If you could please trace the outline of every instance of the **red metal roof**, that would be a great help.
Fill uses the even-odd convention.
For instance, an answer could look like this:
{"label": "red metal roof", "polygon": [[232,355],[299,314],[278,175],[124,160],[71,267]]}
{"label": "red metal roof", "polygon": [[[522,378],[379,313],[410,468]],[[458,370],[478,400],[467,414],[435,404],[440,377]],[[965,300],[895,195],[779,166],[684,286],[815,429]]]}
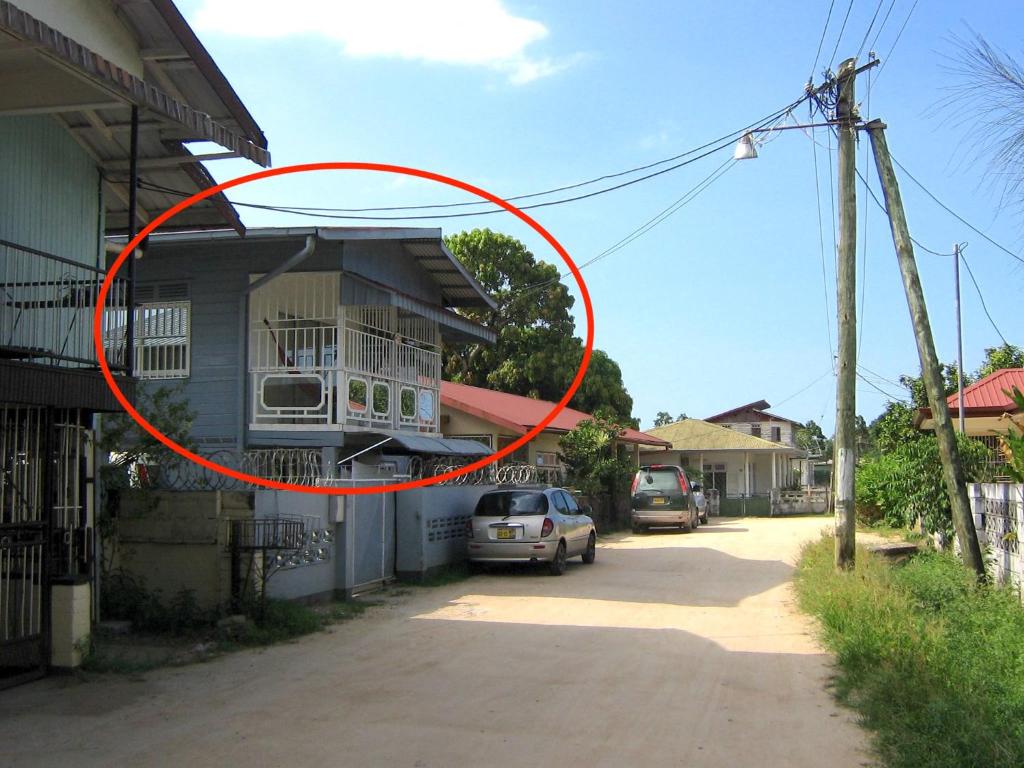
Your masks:
{"label": "red metal roof", "polygon": [[[1013,412],[1017,410],[1013,401],[1003,390],[1010,391],[1015,386],[1024,392],[1024,367],[998,370],[964,389],[964,405],[965,415],[969,415],[972,411]],[[954,393],[946,399],[951,412],[958,412],[958,394]]]}
{"label": "red metal roof", "polygon": [[[555,403],[447,381],[443,381],[441,388],[441,404],[499,425],[521,435],[540,423],[554,407]],[[567,432],[576,427],[580,421],[593,418],[590,414],[565,407],[545,429],[546,431]],[[627,428],[619,440],[637,444],[672,447],[670,443],[637,430]]]}

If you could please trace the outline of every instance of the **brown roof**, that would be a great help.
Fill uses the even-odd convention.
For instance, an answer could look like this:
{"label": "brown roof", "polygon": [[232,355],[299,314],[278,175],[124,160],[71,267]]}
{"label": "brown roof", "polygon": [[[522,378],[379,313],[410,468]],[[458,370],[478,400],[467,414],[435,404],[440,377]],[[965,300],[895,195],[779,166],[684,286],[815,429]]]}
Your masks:
{"label": "brown roof", "polygon": [[766,409],[770,407],[769,402],[762,400],[752,402],[706,418],[704,421],[715,423],[721,421],[727,420],[727,417],[739,414],[746,411],[752,411],[765,418],[765,420],[780,421],[798,425],[802,423],[788,418],[769,413]]}

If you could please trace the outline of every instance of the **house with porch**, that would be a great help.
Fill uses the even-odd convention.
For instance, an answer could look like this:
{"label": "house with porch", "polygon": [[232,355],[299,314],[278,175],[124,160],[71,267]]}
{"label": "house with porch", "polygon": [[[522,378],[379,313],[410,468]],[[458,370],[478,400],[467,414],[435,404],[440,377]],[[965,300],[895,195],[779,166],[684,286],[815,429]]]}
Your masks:
{"label": "house with porch", "polygon": [[797,471],[798,462],[806,459],[806,453],[797,447],[769,440],[707,421],[687,418],[671,424],[649,430],[649,434],[670,444],[671,448],[641,451],[641,462],[646,463],[672,464],[702,472],[705,489],[717,491],[720,501],[720,515],[769,514],[782,502],[782,490],[800,485],[801,478]]}
{"label": "house with porch", "polygon": [[[999,435],[1009,429],[1005,415],[1019,415],[1020,410],[1010,395],[1015,387],[1024,393],[1024,368],[997,370],[964,389],[964,434],[982,443],[989,449],[991,468],[995,477],[1004,478],[1006,461],[1000,450]],[[915,425],[918,429],[934,431],[935,425],[931,408],[919,408],[915,416]],[[954,393],[947,398],[947,404],[954,427],[959,425],[959,393]]]}
{"label": "house with porch", "polygon": [[[445,436],[484,443],[492,452],[506,447],[540,423],[555,407],[556,403],[452,382],[444,381],[441,386],[441,426]],[[582,421],[593,418],[589,413],[565,407],[537,437],[505,459],[505,463],[529,466],[538,480],[559,483],[564,479],[563,465],[559,456],[559,439]],[[630,451],[638,466],[642,449],[668,448],[671,443],[654,435],[626,428],[616,442]]]}
{"label": "house with porch", "polygon": [[[270,163],[266,139],[252,116],[170,0],[139,0],[130,3],[0,0],[0,467],[0,688],[35,677],[52,667],[75,667],[97,611],[96,511],[99,495],[92,448],[97,415],[120,409],[99,372],[91,331],[94,314],[100,310],[109,324],[123,324],[134,301],[131,266],[121,272],[103,307],[95,306],[98,290],[106,275],[108,235],[129,234],[178,200],[178,191],[193,194],[214,183],[199,161],[212,157],[189,152],[188,141],[220,145],[214,157],[244,157],[263,167]],[[183,229],[242,228],[226,198],[217,194],[182,214],[169,226]],[[123,392],[133,398],[134,337],[128,326],[104,350]]]}
{"label": "house with porch", "polygon": [[[249,229],[243,237],[232,231],[154,234],[136,265],[135,367],[140,389],[175,387],[194,413],[190,439],[215,462],[264,478],[308,486],[378,487],[429,474],[436,464],[448,465],[490,453],[488,445],[443,436],[441,414],[441,344],[494,343],[495,334],[454,311],[462,307],[493,307],[493,301],[445,246],[438,228],[314,228]],[[160,527],[147,522],[145,505],[132,502],[124,512],[135,537],[120,563],[169,595],[186,588],[208,600],[203,607],[225,608],[225,595],[237,601],[242,582],[254,569],[274,573],[265,586],[271,598],[313,598],[355,594],[375,587],[401,573],[416,574],[465,556],[460,548],[465,522],[484,486],[432,488],[342,496],[275,491],[251,487],[209,472],[196,478],[194,464],[171,461],[149,476],[156,492],[192,495],[190,505],[171,498],[161,509],[177,511],[184,527],[198,531],[188,515],[216,519],[223,546],[197,531],[192,552],[161,539]]]}

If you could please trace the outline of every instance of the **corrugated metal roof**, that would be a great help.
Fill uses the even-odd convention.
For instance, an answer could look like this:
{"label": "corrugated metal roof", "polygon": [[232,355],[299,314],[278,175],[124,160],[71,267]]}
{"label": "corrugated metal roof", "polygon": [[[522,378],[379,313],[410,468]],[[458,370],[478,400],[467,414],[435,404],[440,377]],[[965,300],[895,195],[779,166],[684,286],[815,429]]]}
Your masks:
{"label": "corrugated metal roof", "polygon": [[[969,386],[964,389],[964,399],[965,415],[969,415],[971,410],[1002,410],[1006,412],[1014,412],[1017,408],[1011,397],[1003,391],[1011,391],[1014,385],[1024,393],[1024,368],[998,370]],[[947,398],[948,406],[954,413],[958,413],[959,402],[957,392]]]}
{"label": "corrugated metal roof", "polygon": [[[442,381],[441,398],[442,405],[470,414],[512,430],[518,434],[524,434],[542,421],[555,408],[556,403],[447,381]],[[556,432],[569,432],[582,421],[593,418],[590,414],[565,407],[545,429]],[[626,429],[619,439],[624,442],[669,447],[668,443],[661,438],[632,429]]]}
{"label": "corrugated metal roof", "polygon": [[650,430],[649,434],[670,442],[673,449],[680,450],[700,450],[773,451],[790,453],[796,455],[804,455],[803,451],[793,447],[745,434],[729,428],[697,419],[684,419],[684,420]]}
{"label": "corrugated metal roof", "polygon": [[451,252],[447,248],[442,241],[438,238],[429,240],[405,241],[404,247],[426,271],[430,273],[441,287],[448,306],[479,306],[480,296],[486,297],[487,303],[492,309],[497,307],[480,285]]}
{"label": "corrugated metal roof", "polygon": [[409,450],[420,453],[447,455],[474,456],[483,456],[491,453],[491,449],[480,442],[465,439],[439,438],[389,431],[380,433],[391,438],[393,442],[397,443]]}
{"label": "corrugated metal roof", "polygon": [[[126,232],[130,113],[132,104],[142,107],[139,136],[139,203],[142,224],[183,198],[214,185],[212,178],[185,147],[183,141],[209,141],[220,145],[232,156],[244,157],[266,167],[270,163],[266,139],[205,50],[168,0],[142,0],[118,5],[118,13],[137,40],[147,79],[140,79],[5,0],[0,0],[0,70],[10,73],[0,94],[0,107],[9,113],[53,113],[103,170],[106,193],[108,233]],[[225,196],[217,195],[191,207],[168,222],[167,228],[192,229],[229,226],[241,230],[242,225]],[[157,47],[178,58],[161,65]],[[181,21],[174,30],[166,19]]]}

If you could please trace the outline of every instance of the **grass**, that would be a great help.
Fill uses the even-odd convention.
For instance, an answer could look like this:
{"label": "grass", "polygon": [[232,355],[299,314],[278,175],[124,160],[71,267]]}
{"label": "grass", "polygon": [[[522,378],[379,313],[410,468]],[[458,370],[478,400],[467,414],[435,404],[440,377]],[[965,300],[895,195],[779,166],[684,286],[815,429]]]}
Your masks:
{"label": "grass", "polygon": [[333,625],[357,617],[373,603],[353,601],[335,602],[320,606],[309,606],[285,600],[269,600],[259,620],[250,620],[230,626],[219,626],[213,623],[184,625],[172,622],[154,622],[155,626],[175,628],[144,631],[138,634],[113,637],[95,636],[85,651],[82,670],[86,672],[113,673],[136,675],[162,667],[177,666],[210,660],[226,653],[246,648],[265,646],[293,640],[303,636],[327,629]]}
{"label": "grass", "polygon": [[859,548],[855,571],[838,574],[833,567],[833,540],[827,538],[806,546],[797,572],[796,585],[801,607],[819,618],[824,642],[837,656],[834,691],[839,700],[855,709],[872,734],[879,758],[889,768],[956,767],[1015,768],[1024,764],[1024,609],[1013,591],[976,584],[971,573],[950,555],[926,551],[897,568]]}

